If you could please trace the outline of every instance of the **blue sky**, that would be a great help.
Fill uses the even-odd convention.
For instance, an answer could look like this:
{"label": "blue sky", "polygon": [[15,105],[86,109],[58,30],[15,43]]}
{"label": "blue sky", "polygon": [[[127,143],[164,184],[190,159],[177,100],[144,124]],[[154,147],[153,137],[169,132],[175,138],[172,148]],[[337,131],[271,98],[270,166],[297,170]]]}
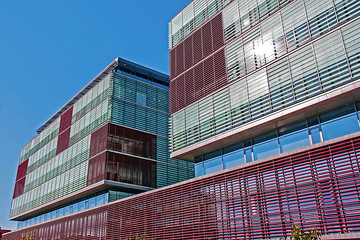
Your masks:
{"label": "blue sky", "polygon": [[15,224],[8,219],[20,149],[35,136],[36,130],[74,95],[113,60],[118,56],[168,74],[168,22],[183,8],[192,0],[134,0],[130,1],[120,0],[63,0],[59,1],[39,0],[34,1],[20,0],[18,1],[0,1],[0,8],[0,161],[1,165],[0,174],[0,227],[7,229],[15,229]]}

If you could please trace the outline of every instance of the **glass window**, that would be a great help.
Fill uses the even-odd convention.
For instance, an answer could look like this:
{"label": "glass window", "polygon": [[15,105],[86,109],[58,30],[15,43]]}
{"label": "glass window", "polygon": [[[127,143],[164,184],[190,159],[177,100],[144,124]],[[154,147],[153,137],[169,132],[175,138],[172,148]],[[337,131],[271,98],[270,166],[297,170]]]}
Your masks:
{"label": "glass window", "polygon": [[146,93],[138,92],[137,91],[136,98],[136,103],[140,105],[146,106],[147,104],[147,97]]}
{"label": "glass window", "polygon": [[79,204],[78,203],[74,203],[72,206],[73,208],[73,213],[75,213],[79,211]]}
{"label": "glass window", "polygon": [[67,206],[63,209],[65,210],[64,213],[65,211],[65,216],[70,214],[70,208],[71,207]]}
{"label": "glass window", "polygon": [[311,136],[312,140],[312,144],[320,143],[321,142],[320,131],[320,126],[313,126],[315,127],[310,127],[309,130],[309,132]]}
{"label": "glass window", "polygon": [[202,161],[202,155],[201,155],[199,156],[198,156],[194,158],[194,162],[197,163]]}
{"label": "glass window", "polygon": [[195,177],[198,177],[204,175],[203,170],[203,163],[201,162],[197,163],[195,165]]}
{"label": "glass window", "polygon": [[223,156],[224,169],[230,168],[236,166],[243,164],[244,164],[244,151],[242,150],[237,150],[239,151],[234,151],[224,155]]}
{"label": "glass window", "polygon": [[89,204],[90,200],[86,200],[85,203],[85,209],[89,209],[90,207],[90,202]]}
{"label": "glass window", "polygon": [[257,160],[272,156],[278,154],[279,154],[279,150],[278,143],[277,139],[274,139],[267,142],[265,142],[260,144],[254,145],[253,149],[254,155],[254,160]]}
{"label": "glass window", "polygon": [[223,169],[222,159],[221,155],[214,158],[204,161],[204,173],[207,174],[215,172]]}
{"label": "glass window", "polygon": [[221,156],[221,150],[217,150],[212,152],[211,152],[203,155],[204,161],[208,160]]}
{"label": "glass window", "polygon": [[319,124],[319,121],[318,116],[317,116],[310,118],[307,120],[308,124],[309,127]]}
{"label": "glass window", "polygon": [[360,102],[356,102],[356,107],[358,112],[360,112]]}
{"label": "glass window", "polygon": [[339,118],[348,114],[355,112],[355,109],[353,104],[351,104],[329,112],[322,114],[319,116],[321,123],[323,123],[334,119]]}
{"label": "glass window", "polygon": [[96,197],[96,206],[99,206],[104,204],[105,203],[104,199],[104,195],[100,195]]}
{"label": "glass window", "polygon": [[80,201],[78,207],[79,211],[81,211],[85,210],[85,201],[81,201],[81,203]]}
{"label": "glass window", "polygon": [[60,210],[59,208],[59,217],[60,217],[64,216],[64,212],[65,208],[61,208]]}
{"label": "glass window", "polygon": [[279,138],[281,153],[293,150],[304,147],[310,145],[309,136],[307,129],[304,129],[304,130],[294,133],[283,136]]}
{"label": "glass window", "polygon": [[335,138],[349,134],[359,131],[359,125],[357,117],[355,114],[351,114],[351,115],[331,121],[322,124],[322,131],[324,140],[334,139]]}
{"label": "glass window", "polygon": [[302,130],[307,128],[307,126],[305,121],[301,121],[303,122],[300,122],[290,125],[279,128],[278,132],[280,137],[281,136],[288,135],[289,133],[293,133],[297,131]]}
{"label": "glass window", "polygon": [[240,143],[234,144],[230,146],[223,148],[223,153],[224,155],[228,153],[230,153],[234,151],[241,150],[243,148],[243,144],[241,141]]}
{"label": "glass window", "polygon": [[253,139],[254,144],[253,146],[254,160],[258,160],[264,158],[278,154],[279,154],[279,150],[277,136],[276,130],[262,135]]}
{"label": "glass window", "polygon": [[248,163],[253,161],[252,158],[252,148],[250,147],[246,148],[245,148],[244,152],[245,151],[246,162]]}
{"label": "glass window", "polygon": [[104,193],[104,203],[109,203],[109,193]]}

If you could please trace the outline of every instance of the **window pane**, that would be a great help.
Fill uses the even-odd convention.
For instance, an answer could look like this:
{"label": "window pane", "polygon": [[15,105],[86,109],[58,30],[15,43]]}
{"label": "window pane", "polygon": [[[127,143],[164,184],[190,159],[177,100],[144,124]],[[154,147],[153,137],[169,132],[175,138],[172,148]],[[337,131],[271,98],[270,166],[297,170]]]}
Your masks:
{"label": "window pane", "polygon": [[90,199],[89,200],[89,204],[90,208],[92,208],[96,206],[95,202],[95,198],[94,197]]}
{"label": "window pane", "polygon": [[313,127],[309,129],[312,139],[312,144],[320,143],[321,142],[320,131],[320,127],[318,126],[314,126],[316,127]]}
{"label": "window pane", "polygon": [[204,175],[203,172],[203,163],[201,162],[196,164],[195,165],[195,177],[201,176]]}
{"label": "window pane", "polygon": [[279,138],[281,152],[285,152],[300,148],[310,145],[309,137],[307,129],[306,129],[299,132],[291,134],[289,134]]}
{"label": "window pane", "polygon": [[204,162],[204,173],[207,174],[215,172],[223,169],[222,161],[222,157],[221,156],[208,160]]}
{"label": "window pane", "polygon": [[279,150],[278,143],[277,139],[273,139],[273,140],[256,145],[255,144],[253,148],[254,156],[254,160],[258,160],[264,158],[278,154],[279,154]]}
{"label": "window pane", "polygon": [[324,140],[334,139],[335,138],[349,134],[356,132],[360,130],[359,127],[357,116],[354,114],[347,116],[333,121],[322,124],[322,128],[323,136]]}
{"label": "window pane", "polygon": [[79,204],[79,211],[81,211],[85,210],[85,202],[83,201],[82,200]]}
{"label": "window pane", "polygon": [[243,150],[239,150],[239,151],[232,152],[223,156],[224,167],[225,169],[229,168],[243,164],[244,164],[244,152]]}
{"label": "window pane", "polygon": [[251,147],[245,149],[246,162],[248,163],[253,161],[252,158],[252,151]]}

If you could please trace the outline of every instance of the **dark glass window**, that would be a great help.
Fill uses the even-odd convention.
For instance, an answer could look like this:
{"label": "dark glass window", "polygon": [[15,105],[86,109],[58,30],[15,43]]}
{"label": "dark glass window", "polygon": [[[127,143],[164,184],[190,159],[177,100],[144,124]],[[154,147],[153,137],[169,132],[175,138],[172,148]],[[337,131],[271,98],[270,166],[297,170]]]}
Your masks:
{"label": "dark glass window", "polygon": [[107,153],[106,172],[106,179],[116,181],[122,182],[144,186],[152,187],[156,188],[156,162],[129,156],[124,155],[116,153],[109,152]]}
{"label": "dark glass window", "polygon": [[198,156],[194,158],[194,162],[197,163],[202,161],[203,160],[203,156],[201,155],[202,156]]}
{"label": "dark glass window", "polygon": [[353,104],[351,104],[329,112],[322,114],[319,116],[321,123],[322,123],[338,118],[352,113],[355,112],[355,109]]}
{"label": "dark glass window", "polygon": [[307,120],[308,124],[309,127],[319,124],[319,121],[318,116],[314,116],[316,117],[312,117]]}
{"label": "dark glass window", "polygon": [[282,127],[279,128],[278,133],[279,131],[279,136],[283,136],[289,134],[289,133],[293,133],[297,131],[306,129],[307,127],[306,123],[307,122],[303,121],[294,124]]}
{"label": "dark glass window", "polygon": [[223,148],[223,154],[226,154],[231,152],[236,151],[243,148],[243,144],[241,141],[240,143],[234,144],[230,146]]}
{"label": "dark glass window", "polygon": [[221,150],[217,150],[203,155],[204,157],[204,161],[215,158],[219,156],[221,156]]}
{"label": "dark glass window", "polygon": [[156,155],[157,145],[156,136],[154,135],[115,125],[109,124],[108,143],[108,148],[114,150],[130,154],[149,158],[156,159]]}

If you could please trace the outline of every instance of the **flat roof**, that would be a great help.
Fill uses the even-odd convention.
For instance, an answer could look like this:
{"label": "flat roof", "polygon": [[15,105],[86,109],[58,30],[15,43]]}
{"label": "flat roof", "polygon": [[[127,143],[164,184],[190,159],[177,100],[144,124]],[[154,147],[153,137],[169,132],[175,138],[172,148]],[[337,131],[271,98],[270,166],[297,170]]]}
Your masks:
{"label": "flat roof", "polygon": [[37,130],[38,134],[44,130],[48,126],[53,122],[64,112],[74,104],[84,95],[89,91],[99,82],[110,73],[114,70],[118,69],[118,68],[122,70],[126,70],[131,73],[132,72],[143,76],[147,76],[149,79],[151,81],[162,84],[169,87],[169,76],[160,72],[151,69],[135,63],[118,57],[114,60],[103,70],[92,80],[82,89],[69,101],[62,107],[43,124]]}

